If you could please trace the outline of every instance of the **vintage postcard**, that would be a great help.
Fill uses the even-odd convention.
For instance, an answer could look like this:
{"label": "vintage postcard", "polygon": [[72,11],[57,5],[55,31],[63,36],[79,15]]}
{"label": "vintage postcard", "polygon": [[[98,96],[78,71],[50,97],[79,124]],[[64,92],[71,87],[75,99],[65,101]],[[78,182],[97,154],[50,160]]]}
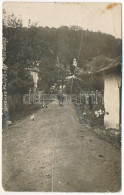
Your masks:
{"label": "vintage postcard", "polygon": [[2,186],[4,191],[15,192],[120,192],[121,188],[121,129],[122,125],[121,114],[122,90],[122,23],[122,7],[121,3],[103,2],[60,2],[4,2],[2,5]]}

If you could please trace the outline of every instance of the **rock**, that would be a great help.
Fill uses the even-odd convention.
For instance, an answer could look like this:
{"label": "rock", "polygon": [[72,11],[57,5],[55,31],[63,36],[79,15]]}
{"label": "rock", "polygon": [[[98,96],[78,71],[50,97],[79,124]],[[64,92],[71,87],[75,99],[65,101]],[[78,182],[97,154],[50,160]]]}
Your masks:
{"label": "rock", "polygon": [[100,157],[105,157],[102,155],[97,155]]}
{"label": "rock", "polygon": [[12,123],[12,121],[8,121],[8,125],[11,125]]}

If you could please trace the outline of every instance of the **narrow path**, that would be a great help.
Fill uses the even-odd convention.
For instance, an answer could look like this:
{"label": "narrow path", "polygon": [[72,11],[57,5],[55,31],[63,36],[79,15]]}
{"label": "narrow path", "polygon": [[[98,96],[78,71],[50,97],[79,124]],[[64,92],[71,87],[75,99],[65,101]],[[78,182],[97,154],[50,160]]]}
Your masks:
{"label": "narrow path", "polygon": [[22,120],[18,121],[14,124],[7,131],[3,132],[3,186],[6,191],[41,191],[52,192],[50,191],[59,192],[95,192],[116,191],[120,191],[120,165],[121,161],[120,157],[121,153],[119,149],[114,148],[114,146],[107,142],[99,139],[92,131],[92,129],[88,129],[84,124],[80,124],[73,105],[68,102],[62,107],[55,103],[51,103],[47,109],[41,109],[35,113],[35,121],[31,121],[29,116]]}

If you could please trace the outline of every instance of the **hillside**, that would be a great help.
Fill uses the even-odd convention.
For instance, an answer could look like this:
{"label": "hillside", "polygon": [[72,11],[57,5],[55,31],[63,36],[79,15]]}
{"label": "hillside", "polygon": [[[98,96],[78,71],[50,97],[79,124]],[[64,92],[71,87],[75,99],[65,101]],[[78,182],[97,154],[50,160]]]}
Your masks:
{"label": "hillside", "polygon": [[[111,35],[106,34],[99,32],[92,32],[87,30],[83,30],[81,27],[73,26],[72,27],[62,26],[56,30],[56,28],[42,27],[31,26],[30,28],[22,27],[21,25],[19,25],[13,28],[13,27],[4,26],[3,31],[3,35],[7,40],[6,58],[6,62],[5,62],[8,66],[8,93],[15,93],[23,93],[27,91],[32,85],[31,78],[25,76],[29,73],[25,73],[24,68],[35,66],[39,65],[40,73],[39,90],[48,89],[54,84],[58,82],[58,71],[59,73],[59,79],[64,82],[67,75],[72,75],[74,70],[72,63],[74,58],[78,58],[79,54],[79,50],[82,38],[82,45],[80,54],[80,58],[78,62],[78,73],[76,74],[82,75],[98,68],[106,65],[109,60],[121,55],[121,51],[122,43],[120,39],[117,39]],[[28,86],[24,82],[28,78]],[[20,81],[22,81],[22,85],[20,87]],[[82,85],[80,82],[80,88]]]}

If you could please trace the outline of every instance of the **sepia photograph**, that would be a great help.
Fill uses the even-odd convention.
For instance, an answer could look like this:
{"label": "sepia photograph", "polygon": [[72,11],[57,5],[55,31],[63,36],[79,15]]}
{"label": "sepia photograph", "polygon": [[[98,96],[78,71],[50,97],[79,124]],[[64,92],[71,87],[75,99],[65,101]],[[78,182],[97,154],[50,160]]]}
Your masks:
{"label": "sepia photograph", "polygon": [[2,58],[1,63],[2,79],[2,131],[1,141],[2,145],[2,184],[3,191],[10,192],[107,192],[120,192],[122,189],[122,168],[121,164],[122,140],[122,35],[122,4],[115,2],[25,2],[15,2],[2,2]]}

